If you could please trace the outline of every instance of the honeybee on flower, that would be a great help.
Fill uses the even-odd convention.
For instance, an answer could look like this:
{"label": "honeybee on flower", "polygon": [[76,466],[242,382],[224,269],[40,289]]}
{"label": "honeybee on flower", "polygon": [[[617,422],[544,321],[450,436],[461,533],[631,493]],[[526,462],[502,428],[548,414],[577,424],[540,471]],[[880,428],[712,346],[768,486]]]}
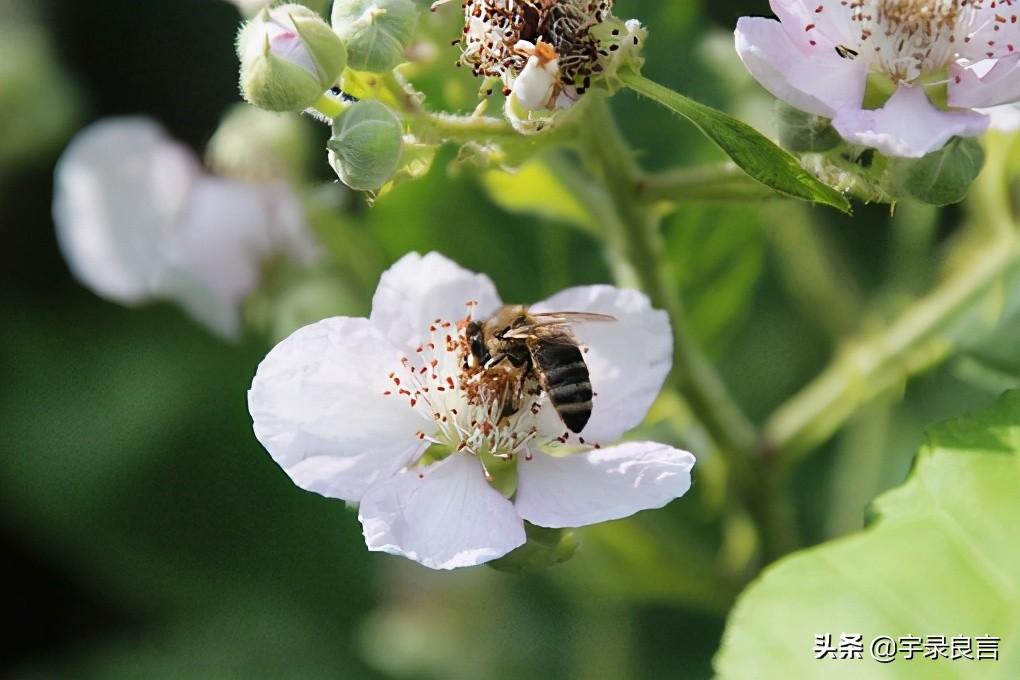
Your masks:
{"label": "honeybee on flower", "polygon": [[[358,505],[368,549],[402,555],[437,570],[471,566],[497,559],[525,543],[524,521],[545,528],[569,528],[622,518],[642,510],[661,507],[690,489],[693,455],[654,441],[607,446],[643,420],[671,367],[672,335],[666,313],[653,309],[643,294],[604,286],[574,287],[526,309],[504,308],[491,281],[435,254],[405,256],[381,277],[369,319],[333,318],[302,328],[272,350],[259,367],[248,396],[256,437],[299,487]],[[536,356],[551,338],[560,338],[563,356]],[[536,333],[534,324],[553,324],[556,333]]]}

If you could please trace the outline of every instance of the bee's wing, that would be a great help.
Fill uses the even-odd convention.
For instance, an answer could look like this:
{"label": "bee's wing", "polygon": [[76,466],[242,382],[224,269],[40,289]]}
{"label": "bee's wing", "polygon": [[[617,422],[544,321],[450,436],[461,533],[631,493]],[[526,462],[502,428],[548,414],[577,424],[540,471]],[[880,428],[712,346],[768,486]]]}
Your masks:
{"label": "bee's wing", "polygon": [[616,317],[604,314],[575,312],[549,312],[545,313],[530,313],[529,316],[536,320],[533,325],[539,326],[546,325],[566,325],[591,322],[613,322],[617,321]]}
{"label": "bee's wing", "polygon": [[525,339],[534,338],[549,342],[563,344],[576,344],[577,340],[570,329],[573,324],[589,322],[614,322],[616,318],[608,315],[576,312],[551,312],[545,313],[528,314],[532,322],[507,332],[504,337],[515,339]]}

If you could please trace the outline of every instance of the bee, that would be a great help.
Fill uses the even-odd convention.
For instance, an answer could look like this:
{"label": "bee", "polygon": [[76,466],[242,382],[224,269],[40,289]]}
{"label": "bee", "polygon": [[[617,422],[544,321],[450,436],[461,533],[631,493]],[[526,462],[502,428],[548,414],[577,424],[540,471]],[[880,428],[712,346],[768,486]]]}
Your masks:
{"label": "bee", "polygon": [[581,433],[591,416],[593,394],[588,367],[584,360],[582,349],[571,328],[573,324],[584,322],[613,322],[615,318],[609,315],[569,312],[531,313],[525,306],[505,306],[486,321],[471,321],[466,330],[469,347],[468,368],[480,369],[484,372],[505,371],[510,377],[501,418],[509,417],[519,411],[529,389],[534,393],[535,382],[547,394],[559,417],[571,432]]}

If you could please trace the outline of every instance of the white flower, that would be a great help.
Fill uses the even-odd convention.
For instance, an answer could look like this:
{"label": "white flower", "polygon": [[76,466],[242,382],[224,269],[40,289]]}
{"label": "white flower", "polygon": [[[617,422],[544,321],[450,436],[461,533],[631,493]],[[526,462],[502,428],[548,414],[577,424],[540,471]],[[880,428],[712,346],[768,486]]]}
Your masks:
{"label": "white flower", "polygon": [[[672,339],[668,318],[639,293],[601,285],[569,289],[531,308],[533,312],[565,311],[610,314],[617,322],[576,326],[595,394],[592,415],[580,438],[569,433],[543,394],[505,419],[501,403],[464,376],[468,342],[465,329],[470,319],[485,319],[502,305],[492,282],[436,254],[405,256],[381,277],[369,319],[332,318],[301,329],[272,350],[257,370],[248,398],[257,438],[299,487],[360,505],[359,515],[369,549],[403,555],[435,569],[466,567],[496,559],[526,542],[523,521],[550,528],[574,527],[625,517],[644,509],[660,507],[689,490],[693,455],[657,443],[632,443],[567,455],[560,443],[611,442],[642,421],[671,367]],[[488,483],[483,460],[494,461],[492,453],[516,464],[516,493],[509,499]],[[436,450],[446,453],[437,463],[425,464]]]}
{"label": "white flower", "polygon": [[251,185],[207,175],[193,152],[170,139],[156,122],[143,118],[104,119],[77,134],[56,166],[54,216],[59,246],[74,275],[98,295],[127,306],[157,299],[176,301],[196,319],[222,336],[233,337],[240,332],[240,302],[258,286],[260,262],[277,252],[308,262],[317,249],[307,232],[302,211],[290,189],[282,184]]}
{"label": "white flower", "polygon": [[[779,98],[804,111],[832,119],[834,127],[847,141],[873,147],[890,156],[919,157],[941,148],[952,136],[978,136],[986,130],[989,117],[975,110],[1020,101],[1020,2],[1013,0],[769,0],[778,20],[744,17],[736,25],[736,47],[746,67],[762,85]],[[873,111],[863,107],[870,77],[884,78],[895,90],[882,108]],[[946,86],[948,109],[935,106],[929,97],[929,91]]]}

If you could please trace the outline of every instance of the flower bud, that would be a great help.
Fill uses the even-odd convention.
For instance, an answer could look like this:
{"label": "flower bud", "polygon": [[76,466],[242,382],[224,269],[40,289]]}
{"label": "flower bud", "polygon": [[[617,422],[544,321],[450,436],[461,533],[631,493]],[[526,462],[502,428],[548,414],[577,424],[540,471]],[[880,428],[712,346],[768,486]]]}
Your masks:
{"label": "flower bud", "polygon": [[366,100],[354,104],[334,121],[332,136],[327,145],[330,164],[344,184],[357,191],[375,191],[391,179],[399,166],[403,144],[403,127],[401,121],[389,108],[375,100]]}
{"label": "flower bud", "polygon": [[391,70],[403,61],[406,48],[412,37],[418,18],[418,12],[412,0],[335,0],[332,12],[332,28],[346,44],[350,67],[356,70],[379,73]]}
{"label": "flower bud", "polygon": [[343,43],[322,18],[309,8],[296,4],[287,4],[262,11],[242,28],[238,38],[237,49],[241,64],[241,88],[246,100],[263,109],[280,112],[300,111],[312,106],[323,93],[334,85],[346,65],[346,53]]}
{"label": "flower bud", "polygon": [[260,182],[283,179],[296,183],[303,179],[309,166],[310,152],[313,147],[312,135],[307,122],[300,117],[268,112],[239,102],[229,110],[206,147],[206,163],[217,174],[247,181]]}
{"label": "flower bud", "polygon": [[[48,151],[60,145],[74,128],[78,120],[81,98],[77,86],[57,61],[53,46],[44,30],[31,21],[16,19],[0,22],[0,127],[3,131],[0,141],[0,177],[21,163],[47,157]],[[7,8],[0,4],[0,13]]]}
{"label": "flower bud", "polygon": [[818,153],[831,150],[842,144],[842,139],[832,126],[829,119],[801,111],[780,101],[777,105],[777,112],[779,140],[782,147],[796,153]]}
{"label": "flower bud", "polygon": [[941,149],[918,159],[890,159],[889,177],[890,191],[894,196],[909,196],[930,205],[943,206],[958,203],[965,198],[971,185],[980,173],[984,163],[984,152],[977,139],[956,137]]}

